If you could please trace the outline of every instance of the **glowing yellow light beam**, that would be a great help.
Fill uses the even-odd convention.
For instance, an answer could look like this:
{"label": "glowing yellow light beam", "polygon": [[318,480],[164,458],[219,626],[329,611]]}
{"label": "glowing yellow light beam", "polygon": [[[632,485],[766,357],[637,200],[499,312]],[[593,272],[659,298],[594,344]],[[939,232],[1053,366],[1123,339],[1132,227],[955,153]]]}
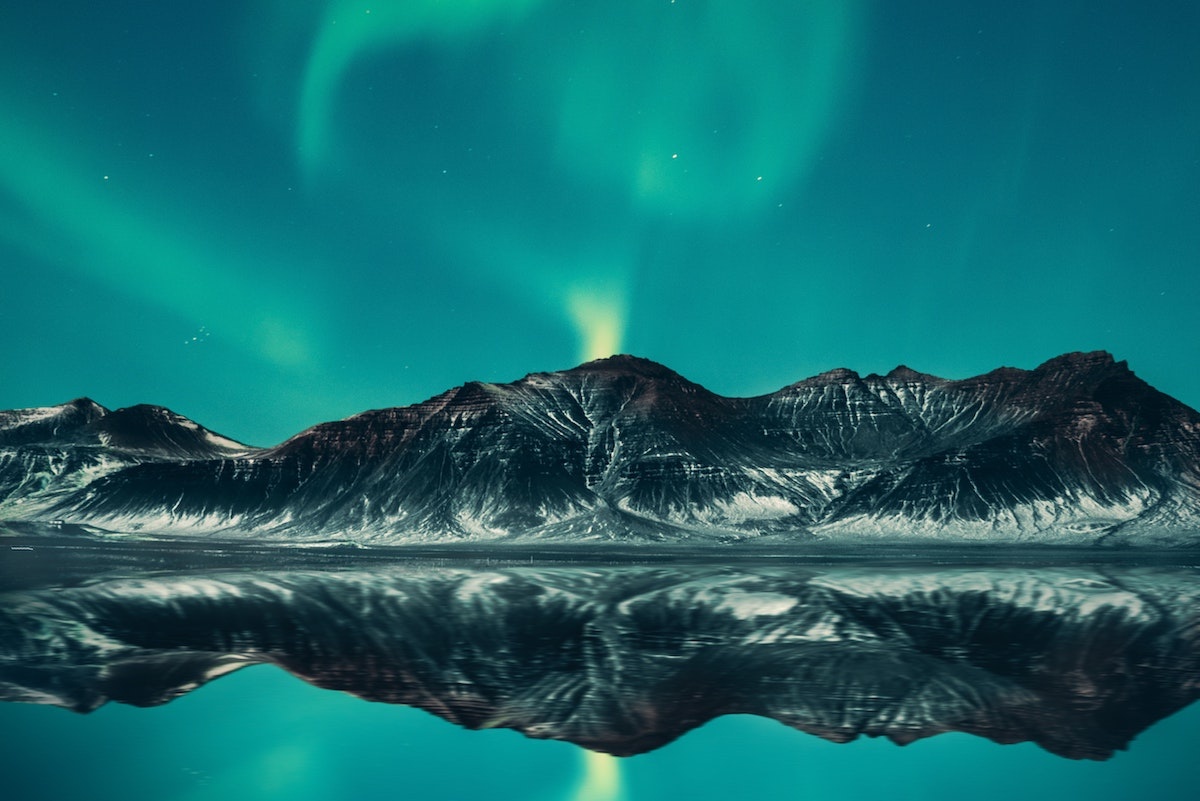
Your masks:
{"label": "glowing yellow light beam", "polygon": [[623,299],[619,294],[611,290],[604,292],[586,289],[575,289],[568,294],[566,300],[567,310],[580,338],[580,361],[589,361],[610,356],[620,352],[625,323],[625,315]]}
{"label": "glowing yellow light beam", "polygon": [[624,797],[619,758],[608,755],[584,750],[582,761],[582,774],[579,785],[570,797],[570,801],[620,801]]}

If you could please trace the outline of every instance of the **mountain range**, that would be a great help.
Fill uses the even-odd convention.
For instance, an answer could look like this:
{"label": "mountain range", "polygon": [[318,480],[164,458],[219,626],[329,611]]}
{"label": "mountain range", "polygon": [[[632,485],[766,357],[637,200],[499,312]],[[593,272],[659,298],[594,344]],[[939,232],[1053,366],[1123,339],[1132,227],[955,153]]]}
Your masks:
{"label": "mountain range", "polygon": [[1106,352],[1061,355],[1032,370],[1002,368],[966,380],[946,380],[901,366],[882,376],[837,369],[750,399],[718,396],[654,361],[619,355],[560,372],[531,374],[508,384],[471,382],[413,406],[375,410],[313,427],[270,449],[245,446],[161,407],[138,406],[110,411],[86,398],[51,407],[0,412],[0,519],[86,524],[114,531],[390,544],[469,541],[682,543],[946,542],[1161,546],[1200,545],[1200,414],[1145,383]]}

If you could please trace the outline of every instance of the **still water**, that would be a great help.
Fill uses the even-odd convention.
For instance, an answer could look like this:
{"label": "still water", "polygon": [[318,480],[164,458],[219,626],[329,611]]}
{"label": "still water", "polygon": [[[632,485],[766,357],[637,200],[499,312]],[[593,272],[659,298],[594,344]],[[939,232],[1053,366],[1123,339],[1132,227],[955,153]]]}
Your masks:
{"label": "still water", "polygon": [[0,704],[0,767],[11,799],[210,799],[245,798],[468,799],[843,798],[1194,798],[1200,708],[1188,705],[1200,692],[1200,575],[1175,565],[858,563],[498,565],[469,562],[326,560],[271,570],[247,564],[119,565],[106,554],[37,555],[57,568],[39,571],[5,553],[0,612],[0,695],[14,703]]}

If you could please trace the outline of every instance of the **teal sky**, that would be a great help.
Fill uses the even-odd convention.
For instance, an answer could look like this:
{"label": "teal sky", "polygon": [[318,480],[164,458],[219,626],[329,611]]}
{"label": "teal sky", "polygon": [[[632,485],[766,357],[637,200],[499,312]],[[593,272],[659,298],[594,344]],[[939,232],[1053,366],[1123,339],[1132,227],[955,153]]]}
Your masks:
{"label": "teal sky", "polygon": [[1200,407],[1200,6],[1192,2],[855,2],[477,0],[385,2],[214,2],[4,3],[0,12],[0,408],[55,404],[85,394],[110,407],[159,402],[240,440],[269,445],[309,425],[369,408],[412,403],[470,379],[508,380],[619,350],[653,358],[724,395],[758,394],[836,366],[883,372],[898,364],[955,378],[1003,365],[1029,367],[1067,350],[1108,349],[1158,388]]}

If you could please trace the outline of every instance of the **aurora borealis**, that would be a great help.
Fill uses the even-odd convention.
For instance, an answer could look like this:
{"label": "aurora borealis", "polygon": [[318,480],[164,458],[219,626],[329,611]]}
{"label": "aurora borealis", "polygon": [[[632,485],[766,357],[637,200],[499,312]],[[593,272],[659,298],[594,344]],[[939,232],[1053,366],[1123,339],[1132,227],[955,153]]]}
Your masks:
{"label": "aurora borealis", "polygon": [[0,13],[0,264],[4,265],[2,408],[49,404],[86,394],[109,406],[159,402],[239,439],[268,445],[308,425],[370,408],[415,402],[468,379],[507,380],[618,350],[654,358],[724,395],[757,394],[836,366],[883,372],[900,363],[955,378],[1003,364],[1028,367],[1066,350],[1109,349],[1153,384],[1195,406],[1200,400],[1194,316],[1200,246],[1200,84],[1200,14],[1193,4],[1021,3],[983,10],[955,4],[672,2],[625,4],[531,0],[288,3],[261,1],[184,8],[137,2],[11,4]]}
{"label": "aurora borealis", "polygon": [[[958,379],[1004,364],[1028,368],[1064,351],[1108,349],[1158,389],[1200,408],[1200,3],[1018,0],[997,4],[863,0],[392,0],[213,0],[203,3],[43,1],[0,5],[0,409],[50,405],[86,394],[108,407],[160,403],[225,435],[260,446],[364,409],[411,404],[469,380],[505,381],[620,351],[652,358],[722,395],[755,395],[838,366],[883,373],[899,364]],[[1192,797],[1195,707],[1165,722],[1108,765],[1067,763],[1024,745],[1007,749],[950,735],[902,749],[877,741],[837,747],[755,718],[722,719],[654,755],[618,763],[556,743],[529,743],[510,732],[465,732],[411,710],[381,709],[256,667],[154,711],[109,706],[89,717],[17,704],[0,709],[4,771],[17,797],[228,798],[251,787],[255,798],[520,798],[595,801],[681,797],[1063,798]]]}

